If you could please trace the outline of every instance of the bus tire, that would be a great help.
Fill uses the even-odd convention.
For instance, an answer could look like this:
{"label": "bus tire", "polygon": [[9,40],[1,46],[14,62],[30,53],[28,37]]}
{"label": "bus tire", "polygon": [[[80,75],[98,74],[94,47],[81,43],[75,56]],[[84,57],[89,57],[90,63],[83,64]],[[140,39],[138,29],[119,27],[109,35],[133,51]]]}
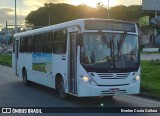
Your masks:
{"label": "bus tire", "polygon": [[25,69],[24,68],[22,74],[23,80],[23,84],[26,86],[30,85],[29,84],[29,82],[27,78],[27,73]]}
{"label": "bus tire", "polygon": [[60,78],[57,83],[58,96],[62,99],[65,100],[67,99],[67,94],[65,93],[65,89],[63,80],[64,79]]}

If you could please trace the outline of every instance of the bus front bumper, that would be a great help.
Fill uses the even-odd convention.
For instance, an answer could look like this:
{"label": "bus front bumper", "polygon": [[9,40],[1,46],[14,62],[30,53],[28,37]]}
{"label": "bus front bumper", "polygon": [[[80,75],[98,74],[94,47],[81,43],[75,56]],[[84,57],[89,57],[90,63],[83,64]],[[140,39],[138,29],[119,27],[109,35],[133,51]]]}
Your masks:
{"label": "bus front bumper", "polygon": [[96,96],[94,97],[99,96],[109,96],[116,95],[131,94],[139,94],[140,90],[140,81],[138,81],[132,84],[120,86],[95,86],[85,83],[82,81],[79,83],[78,92],[78,96],[81,97],[89,97],[94,96],[92,97]]}

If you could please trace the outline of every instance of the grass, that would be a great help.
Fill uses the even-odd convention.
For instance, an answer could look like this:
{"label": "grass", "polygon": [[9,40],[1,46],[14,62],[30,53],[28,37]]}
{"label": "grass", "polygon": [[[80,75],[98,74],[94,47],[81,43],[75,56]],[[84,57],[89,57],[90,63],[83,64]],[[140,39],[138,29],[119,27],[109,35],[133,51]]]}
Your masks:
{"label": "grass", "polygon": [[141,90],[142,92],[146,92],[152,95],[160,96],[160,61],[142,61],[141,64],[141,78],[142,76],[141,81]]}
{"label": "grass", "polygon": [[144,54],[160,54],[160,52],[142,52],[142,51],[139,53]]}
{"label": "grass", "polygon": [[0,54],[0,64],[2,65],[11,67],[12,65],[12,55],[4,54]]}

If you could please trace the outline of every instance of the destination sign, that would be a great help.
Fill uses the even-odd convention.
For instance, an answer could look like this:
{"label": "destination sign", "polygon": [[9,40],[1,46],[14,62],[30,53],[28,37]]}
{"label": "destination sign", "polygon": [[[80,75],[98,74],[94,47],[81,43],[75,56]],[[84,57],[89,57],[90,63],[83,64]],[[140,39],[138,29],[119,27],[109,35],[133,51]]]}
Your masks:
{"label": "destination sign", "polygon": [[135,32],[136,32],[135,28],[135,24],[133,23],[124,22],[111,20],[86,20],[85,23],[85,29],[88,30],[107,30],[120,31]]}

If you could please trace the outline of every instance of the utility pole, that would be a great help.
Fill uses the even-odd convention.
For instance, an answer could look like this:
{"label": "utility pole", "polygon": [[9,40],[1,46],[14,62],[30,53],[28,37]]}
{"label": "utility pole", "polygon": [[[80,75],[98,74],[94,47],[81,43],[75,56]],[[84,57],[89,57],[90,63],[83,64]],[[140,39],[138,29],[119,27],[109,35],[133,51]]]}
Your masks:
{"label": "utility pole", "polygon": [[157,16],[157,11],[155,11],[155,19]]}
{"label": "utility pole", "polygon": [[49,14],[49,27],[51,24],[51,20],[50,11]]}
{"label": "utility pole", "polygon": [[108,1],[108,20],[109,18],[109,0]]}
{"label": "utility pole", "polygon": [[8,37],[7,39],[8,35],[8,25],[6,20],[6,32],[5,37],[6,35],[5,39],[6,37],[6,43],[5,41],[6,45],[8,45],[8,40],[7,42]]}
{"label": "utility pole", "polygon": [[17,33],[17,20],[16,7],[16,0],[15,1],[15,33]]}

